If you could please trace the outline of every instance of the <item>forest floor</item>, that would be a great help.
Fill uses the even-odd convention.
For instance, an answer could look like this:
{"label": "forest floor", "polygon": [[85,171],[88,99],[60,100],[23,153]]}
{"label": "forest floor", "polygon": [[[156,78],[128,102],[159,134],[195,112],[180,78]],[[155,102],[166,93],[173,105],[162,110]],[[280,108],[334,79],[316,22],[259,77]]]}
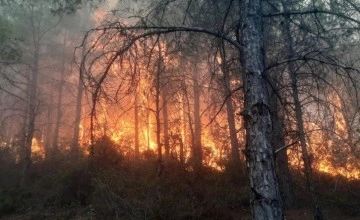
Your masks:
{"label": "forest floor", "polygon": [[[37,180],[33,182],[29,189],[19,190],[12,187],[0,190],[0,219],[10,220],[69,219],[184,219],[228,219],[251,220],[247,183],[234,184],[225,173],[209,172],[200,179],[195,179],[191,174],[174,172],[165,174],[160,178],[156,177],[155,166],[148,165],[139,169],[123,170],[105,169],[99,172],[96,177],[90,177],[77,169],[64,174],[64,169],[53,176],[48,173],[42,177],[36,175]],[[317,182],[322,207],[325,219],[334,220],[355,220],[360,219],[360,198],[352,192],[359,192],[360,182],[349,182],[343,179],[334,192],[333,182],[329,181],[332,177],[326,176],[322,182]],[[296,203],[294,209],[285,212],[285,220],[312,220],[309,197],[303,187],[295,185],[294,192]]]}
{"label": "forest floor", "polygon": [[[98,219],[102,219],[97,217],[92,217],[87,214],[80,214],[85,211],[81,210],[78,210],[79,214],[76,214],[69,216],[68,212],[56,213],[37,212],[35,211],[33,212],[29,211],[28,213],[16,214],[7,215],[0,217],[0,219],[7,220],[24,220],[47,219],[62,219],[81,220]],[[291,210],[285,211],[285,220],[312,220],[313,218],[312,214],[311,209],[300,209],[296,210]],[[329,209],[325,209],[323,212],[325,219],[332,220],[359,220],[360,216],[350,216],[340,210]],[[251,216],[248,210],[241,212],[237,212],[229,213],[229,217],[225,219],[247,220],[251,220]],[[129,219],[124,217],[120,217],[117,219]],[[213,219],[208,217],[203,219]],[[201,217],[199,218],[193,218],[196,219],[202,219]],[[186,219],[194,219],[192,218],[183,218]],[[215,219],[220,219],[218,218],[212,218]]]}
{"label": "forest floor", "polygon": [[[246,172],[234,178],[227,172],[221,172],[208,168],[199,176],[195,176],[193,172],[176,162],[167,165],[162,176],[158,178],[156,157],[149,156],[135,163],[124,159],[119,160],[113,152],[105,157],[93,162],[93,166],[89,166],[88,159],[84,158],[75,160],[63,157],[49,161],[40,161],[33,163],[30,179],[27,187],[19,188],[19,169],[18,165],[0,161],[0,206],[0,219],[8,220],[13,219],[33,220],[50,219],[166,219],[242,219],[246,220],[251,218],[249,203],[250,199]],[[322,173],[313,173],[325,219],[334,220],[355,220],[360,219],[360,180],[349,180],[343,177],[335,177]],[[292,170],[292,189],[295,203],[292,209],[284,213],[287,220],[303,220],[312,219],[311,204],[302,172]]]}

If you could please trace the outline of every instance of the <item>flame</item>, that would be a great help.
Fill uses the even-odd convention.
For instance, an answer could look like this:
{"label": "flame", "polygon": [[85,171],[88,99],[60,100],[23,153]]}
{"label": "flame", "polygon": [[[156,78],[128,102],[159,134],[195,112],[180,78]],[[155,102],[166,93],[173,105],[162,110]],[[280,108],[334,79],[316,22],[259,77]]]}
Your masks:
{"label": "flame", "polygon": [[41,141],[39,144],[39,142],[35,136],[32,140],[31,153],[31,157],[38,157],[36,158],[41,159],[43,160],[45,157],[45,152],[44,147],[41,145]]}
{"label": "flame", "polygon": [[321,160],[317,166],[317,169],[322,172],[324,172],[332,175],[333,176],[341,175],[347,178],[348,179],[360,179],[360,170],[356,169],[356,168],[349,164],[347,164],[343,167],[339,167],[335,168],[329,161],[323,160],[322,161]]}
{"label": "flame", "polygon": [[[346,163],[339,165],[333,164],[334,155],[330,150],[337,144],[324,135],[319,124],[308,122],[304,126],[307,131],[319,130],[314,132],[309,133],[307,144],[309,148],[309,153],[314,156],[313,169],[335,176],[340,175],[350,178],[360,179],[360,172],[351,161],[348,157]],[[155,135],[156,130],[155,126],[154,105],[154,98],[152,92],[153,85],[152,84],[153,79],[149,67],[148,61],[142,63],[138,61],[139,71],[142,71],[136,90],[139,95],[139,135],[140,153],[149,150],[155,150],[157,146]],[[105,101],[102,101],[100,115],[97,119],[98,128],[95,133],[98,135],[107,133],[112,140],[117,143],[122,143],[125,139],[135,136],[134,112],[131,109],[128,114],[117,116],[117,110],[110,110]],[[172,140],[173,146],[173,151],[175,151],[179,145],[179,136],[185,149],[185,161],[190,158],[188,146],[190,146],[191,135],[188,118],[189,110],[185,106],[193,100],[188,100],[180,93],[176,93],[173,98],[175,105],[169,105],[169,113],[174,121],[175,118],[179,123],[169,128],[169,133],[174,134],[178,139]],[[207,165],[219,170],[224,169],[217,162],[222,159],[224,152],[230,152],[230,142],[229,138],[224,137],[222,141],[217,140],[220,139],[211,134],[211,125],[202,128],[202,143],[204,150],[208,150],[208,157],[203,161]],[[342,108],[340,100],[337,95],[332,95],[335,99],[331,100],[337,108],[334,111],[334,118],[335,122],[334,131],[336,135],[344,138],[348,138],[347,128],[343,115],[337,110]],[[123,76],[132,71],[132,64],[124,60],[120,63],[115,62],[111,69],[112,75],[111,88],[125,78],[127,78]],[[167,46],[164,42],[160,42],[161,55],[166,68],[180,69],[179,67],[181,62],[172,54],[168,52]],[[290,165],[294,167],[303,167],[301,152],[298,148],[293,148],[288,151],[289,161]],[[99,25],[107,14],[104,11],[100,10],[95,10],[94,17]],[[105,39],[108,44],[104,45],[99,45],[94,49],[105,50],[107,46],[112,47],[118,39],[115,36],[114,42],[108,43],[112,40]],[[226,127],[226,114],[221,114],[217,116],[223,125],[219,127]],[[238,134],[238,139],[240,143],[245,143],[245,130]],[[236,128],[243,128],[243,123],[241,117],[236,118]],[[86,138],[85,126],[90,122],[83,123],[84,129],[81,130]],[[204,97],[202,97],[202,109],[206,109]],[[218,63],[222,63],[221,57],[217,55],[216,59]],[[235,87],[240,82],[234,81],[230,84]],[[206,124],[207,120],[202,117],[202,124]],[[105,57],[104,60],[108,60],[110,55]],[[101,62],[99,62],[99,69],[101,69]],[[345,153],[350,156],[350,151]],[[156,46],[153,50],[159,50]],[[132,86],[125,83],[124,86]],[[228,148],[224,150],[224,145]]]}
{"label": "flame", "polygon": [[[150,131],[154,128],[151,127],[153,127],[151,123],[149,121],[149,126],[150,127],[141,129],[143,130],[142,135],[143,133],[143,141],[145,145],[143,146],[147,146],[147,150],[155,150],[157,146],[156,145],[156,144],[153,139],[151,134],[152,132]],[[144,151],[146,149],[141,150],[140,148],[140,151]]]}
{"label": "flame", "polygon": [[202,135],[202,139],[203,147],[209,148],[210,150],[210,154],[206,165],[207,165],[215,169],[220,171],[223,170],[223,167],[218,165],[218,159],[221,158],[221,150],[215,143],[208,129],[205,129],[205,130]]}
{"label": "flame", "polygon": [[[320,125],[312,122],[307,122],[305,125],[305,129],[312,132],[308,134],[308,141],[307,143],[309,154],[311,158],[313,169],[335,176],[341,175],[349,179],[360,179],[360,170],[357,168],[356,159],[352,158],[352,154],[346,141],[349,136],[348,134],[346,122],[344,116],[341,111],[342,107],[340,98],[335,94],[329,94],[332,104],[335,106],[333,110],[334,126],[332,133],[329,135],[328,131],[324,131]],[[303,167],[302,155],[298,147],[288,150],[289,162],[293,167]],[[340,159],[336,158],[340,157]]]}

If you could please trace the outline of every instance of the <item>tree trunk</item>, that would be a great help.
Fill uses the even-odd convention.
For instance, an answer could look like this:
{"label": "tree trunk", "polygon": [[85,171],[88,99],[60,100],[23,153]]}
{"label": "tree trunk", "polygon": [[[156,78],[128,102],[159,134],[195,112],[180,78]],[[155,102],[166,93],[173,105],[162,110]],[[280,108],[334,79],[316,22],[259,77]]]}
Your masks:
{"label": "tree trunk", "polygon": [[187,127],[189,123],[189,129],[192,136],[193,138],[193,131],[191,123],[191,116],[189,112],[190,110],[190,105],[187,92],[187,88],[185,75],[182,75],[181,80],[182,100],[181,123],[182,121],[181,129],[181,133],[180,154],[180,162],[182,165],[185,164],[185,146],[187,146],[189,141],[188,136],[188,131]]}
{"label": "tree trunk", "polygon": [[156,106],[155,114],[156,120],[156,139],[157,143],[158,159],[158,176],[161,176],[162,174],[162,149],[160,137],[161,130],[160,113],[160,91],[159,92],[160,88],[159,79],[156,79],[156,98],[155,102]]}
{"label": "tree trunk", "polygon": [[[347,105],[344,104],[346,103],[340,102],[340,112],[342,116],[344,119],[345,125],[346,139],[346,143],[349,147],[351,152],[355,158],[360,159],[360,153],[359,150],[358,152],[356,147],[357,145],[354,137],[354,133],[352,130],[352,124],[349,120],[349,113],[346,111],[349,109]],[[357,104],[353,105],[351,105],[350,110],[351,108],[356,109]]]}
{"label": "tree trunk", "polygon": [[220,54],[221,56],[221,68],[223,75],[223,83],[224,95],[226,99],[226,106],[227,118],[229,129],[230,140],[231,146],[231,172],[234,179],[237,179],[241,173],[239,172],[241,165],[239,149],[239,144],[237,136],[237,132],[235,122],[235,117],[231,94],[232,93],[230,83],[230,77],[227,65],[226,64],[226,55],[225,51],[224,42],[221,42]]}
{"label": "tree trunk", "polygon": [[[278,174],[279,186],[282,199],[283,203],[285,209],[291,209],[294,204],[294,199],[292,195],[291,186],[291,176],[289,168],[288,157],[287,152],[287,148],[284,148],[277,153],[276,158],[276,162]],[[285,146],[284,133],[284,119],[282,113],[279,109],[279,103],[275,92],[271,92],[270,103],[271,113],[273,124],[273,145],[275,150],[281,148]],[[273,81],[272,85],[276,88],[276,84]]]}
{"label": "tree trunk", "polygon": [[63,88],[65,80],[65,58],[66,38],[66,33],[65,31],[64,37],[62,57],[61,69],[60,74],[61,74],[60,78],[58,95],[57,110],[56,114],[56,118],[54,134],[53,142],[52,147],[53,145],[54,157],[59,149],[58,148],[58,143],[59,135],[60,125],[62,114],[62,104],[63,92]]}
{"label": "tree trunk", "polygon": [[158,42],[159,54],[159,56],[157,62],[157,66],[155,82],[155,92],[156,90],[155,99],[155,103],[156,107],[155,111],[156,123],[156,136],[158,155],[158,176],[161,176],[163,171],[162,156],[162,149],[160,137],[161,131],[160,111],[160,85],[161,87],[160,79],[162,64],[161,55],[161,51],[160,42]]}
{"label": "tree trunk", "polygon": [[151,129],[150,122],[150,111],[148,108],[146,111],[146,122],[147,128],[146,132],[147,140],[147,150],[149,151],[151,150],[150,145],[150,127]]}
{"label": "tree trunk", "polygon": [[[82,60],[82,62],[79,71],[79,78],[77,88],[76,104],[76,108],[74,126],[74,131],[72,141],[72,149],[71,149],[73,157],[77,157],[79,153],[79,146],[80,148],[79,141],[80,129],[82,105],[82,99],[83,95],[84,87],[82,80],[83,73],[84,75],[85,73],[85,65]],[[86,42],[85,42],[82,48],[82,59],[84,59],[86,52]]]}
{"label": "tree trunk", "polygon": [[[294,207],[294,200],[291,188],[292,184],[291,175],[289,167],[288,157],[287,153],[287,149],[283,149],[277,153],[277,161],[276,159],[278,173],[280,192],[282,197],[283,203],[285,209],[289,210]],[[285,144],[284,141],[280,140],[279,143],[281,143]],[[276,131],[273,137],[277,137]],[[278,145],[283,147],[285,145]]]}
{"label": "tree trunk", "polygon": [[[82,78],[86,71],[85,68],[85,62],[84,60],[86,55],[87,45],[87,41],[84,41],[82,46],[81,57],[81,64],[79,70],[79,78],[77,88],[76,103],[76,107],[74,124],[74,128],[71,147],[71,152],[73,157],[75,158],[79,155],[80,147],[79,139],[80,139],[81,114],[82,112],[82,103],[84,88]],[[88,4],[84,4],[85,11],[85,15],[81,22],[82,22],[82,30],[87,30],[88,28],[88,18],[90,18],[90,9]]]}
{"label": "tree trunk", "polygon": [[244,90],[244,110],[242,113],[244,117],[246,132],[246,148],[245,152],[249,174],[251,194],[251,199],[252,219],[257,220],[270,220],[283,218],[282,207],[282,203],[280,194],[275,169],[274,152],[271,141],[272,129],[272,124],[269,106],[269,95],[266,86],[264,67],[264,57],[261,2],[260,0],[249,0],[244,2],[241,9],[245,11],[242,29],[241,42],[244,47],[241,56],[243,66],[245,71],[243,76]]}
{"label": "tree trunk", "polygon": [[136,89],[135,100],[134,118],[135,122],[135,150],[134,148],[135,154],[135,158],[136,162],[138,160],[140,155],[139,148],[139,114],[138,97],[138,92]]}
{"label": "tree trunk", "polygon": [[319,220],[323,219],[319,203],[319,200],[317,195],[313,178],[312,173],[310,159],[308,154],[303,121],[302,115],[302,111],[299,98],[297,87],[297,80],[295,74],[296,73],[291,73],[292,71],[290,70],[292,85],[291,84],[292,89],[294,102],[295,106],[295,111],[297,123],[298,132],[301,146],[303,160],[304,162],[305,174],[309,191],[312,199],[313,205],[314,219]]}
{"label": "tree trunk", "polygon": [[45,133],[45,159],[47,159],[47,160],[51,158],[51,142],[53,139],[52,129],[53,127],[53,123],[52,119],[53,115],[53,102],[54,96],[53,98],[53,94],[51,91],[50,98],[47,110],[47,121]]}
{"label": "tree trunk", "polygon": [[[306,178],[309,191],[312,199],[314,219],[318,220],[322,220],[323,218],[320,207],[319,202],[314,183],[313,179],[312,174],[310,159],[308,154],[305,133],[304,124],[302,116],[302,112],[297,85],[297,77],[296,68],[293,62],[288,62],[289,74],[290,74],[291,82],[292,93],[295,107],[295,113],[297,122],[297,126],[300,142],[304,164]],[[290,22],[287,18],[284,22],[285,22],[284,35],[284,39],[286,43],[289,61],[294,56],[293,41],[291,34]],[[284,3],[284,7],[286,11],[286,6]]]}
{"label": "tree trunk", "polygon": [[183,138],[180,134],[179,139],[179,145],[181,146],[179,146],[180,162],[181,165],[184,165],[185,161],[184,150],[184,142],[186,141],[183,141]]}
{"label": "tree trunk", "polygon": [[53,153],[55,153],[59,150],[58,147],[58,141],[59,137],[60,125],[62,114],[62,109],[61,111],[62,105],[63,88],[64,82],[64,74],[65,76],[64,70],[64,66],[61,73],[61,79],[59,85],[58,98],[57,109],[55,127],[53,141],[53,145],[52,143],[53,149]]}
{"label": "tree trunk", "polygon": [[28,181],[29,173],[31,165],[31,160],[32,142],[34,135],[35,128],[35,124],[37,109],[37,96],[38,78],[39,52],[39,44],[37,41],[34,46],[35,49],[34,54],[32,67],[30,83],[29,88],[29,97],[28,114],[28,118],[25,141],[24,152],[22,160],[22,175],[21,186],[24,187],[27,185]]}
{"label": "tree trunk", "polygon": [[231,147],[231,162],[230,160],[231,166],[231,172],[232,178],[236,181],[240,178],[242,174],[241,169],[241,165],[239,149],[239,145],[237,137],[237,133],[235,123],[234,111],[231,97],[228,97],[225,104],[226,104],[227,120],[228,122]]}
{"label": "tree trunk", "polygon": [[169,124],[168,117],[167,100],[167,94],[165,90],[165,88],[163,88],[162,96],[163,104],[162,108],[163,118],[164,137],[164,141],[165,157],[165,161],[168,162],[170,158],[170,152],[169,135]]}
{"label": "tree trunk", "polygon": [[202,157],[201,128],[200,107],[200,86],[198,80],[198,72],[195,71],[193,74],[193,83],[194,103],[194,127],[193,148],[193,154],[194,170],[196,174],[197,174],[201,173],[202,167]]}
{"label": "tree trunk", "polygon": [[[84,89],[83,84],[81,78],[79,78],[77,89],[76,108],[75,116],[74,129],[72,145],[72,152],[75,157],[78,155],[79,151],[79,144],[80,126],[81,120],[82,102],[83,91]],[[83,69],[79,71],[84,71]]]}

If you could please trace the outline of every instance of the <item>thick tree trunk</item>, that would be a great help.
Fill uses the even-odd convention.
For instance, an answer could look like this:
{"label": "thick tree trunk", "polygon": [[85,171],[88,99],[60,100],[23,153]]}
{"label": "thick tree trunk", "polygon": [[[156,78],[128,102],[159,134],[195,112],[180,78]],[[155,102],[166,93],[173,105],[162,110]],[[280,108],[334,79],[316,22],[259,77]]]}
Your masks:
{"label": "thick tree trunk", "polygon": [[[295,113],[297,122],[297,126],[300,142],[304,164],[306,178],[309,191],[312,199],[314,219],[318,220],[322,220],[323,218],[320,207],[318,197],[316,191],[312,174],[311,165],[309,155],[307,149],[307,145],[306,141],[304,125],[301,106],[297,84],[297,77],[296,68],[293,62],[288,62],[289,74],[290,74],[291,82],[292,93],[295,107]],[[294,56],[293,41],[291,34],[290,22],[287,18],[284,22],[285,23],[284,34],[284,39],[286,43],[289,61]],[[286,4],[284,6],[285,10],[286,10]]]}
{"label": "thick tree trunk", "polygon": [[243,79],[244,85],[244,109],[243,113],[245,123],[247,143],[245,152],[246,156],[250,182],[252,218],[256,220],[270,220],[283,218],[282,207],[282,203],[275,170],[274,151],[271,141],[272,131],[272,124],[269,103],[269,97],[264,74],[264,57],[261,2],[260,0],[247,0],[241,7],[245,11],[242,29],[242,44],[245,48],[241,52],[241,56],[244,69],[244,75]]}

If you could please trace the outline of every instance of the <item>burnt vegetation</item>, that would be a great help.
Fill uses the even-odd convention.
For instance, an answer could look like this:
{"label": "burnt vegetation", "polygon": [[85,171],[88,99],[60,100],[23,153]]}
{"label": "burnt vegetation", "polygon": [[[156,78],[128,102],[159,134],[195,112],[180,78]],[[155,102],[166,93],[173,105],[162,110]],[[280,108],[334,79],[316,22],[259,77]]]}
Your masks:
{"label": "burnt vegetation", "polygon": [[[235,182],[230,171],[224,172],[217,171],[211,168],[206,168],[200,177],[194,175],[193,171],[187,171],[178,161],[174,161],[166,167],[162,176],[157,177],[157,162],[156,155],[143,154],[143,159],[135,160],[126,160],[126,155],[118,153],[119,146],[104,138],[96,143],[94,161],[95,168],[90,166],[88,158],[84,156],[73,160],[66,152],[60,152],[53,161],[41,161],[34,164],[29,181],[31,182],[26,189],[19,189],[17,183],[20,178],[17,165],[5,158],[1,160],[1,192],[0,209],[2,219],[75,219],[79,218],[110,219],[250,219],[249,191],[247,175],[239,175]],[[356,219],[360,214],[358,208],[359,201],[359,180],[350,180],[342,176],[335,176],[320,172],[314,172],[315,182],[319,190],[318,192],[325,216],[330,216],[330,219]],[[291,170],[294,205],[284,214],[291,219],[311,219],[310,199],[307,195],[306,182],[302,173],[297,170]],[[105,162],[102,158],[109,158]]]}
{"label": "burnt vegetation", "polygon": [[258,220],[303,219],[358,219],[360,202],[360,92],[359,45],[360,5],[359,0],[314,0],[306,1],[280,0],[222,0],[192,1],[170,0],[94,0],[90,1],[72,0],[23,0],[5,1],[0,2],[0,219],[254,219]]}

